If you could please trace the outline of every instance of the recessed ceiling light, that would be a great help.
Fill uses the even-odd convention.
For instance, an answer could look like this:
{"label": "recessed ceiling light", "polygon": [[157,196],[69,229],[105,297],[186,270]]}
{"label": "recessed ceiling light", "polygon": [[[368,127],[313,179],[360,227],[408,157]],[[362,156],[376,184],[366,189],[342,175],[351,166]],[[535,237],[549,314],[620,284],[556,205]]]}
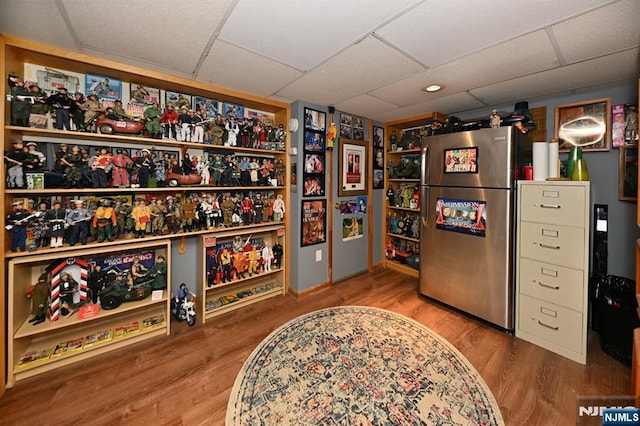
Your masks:
{"label": "recessed ceiling light", "polygon": [[444,87],[442,85],[436,84],[432,84],[425,87],[424,90],[428,92],[435,92],[440,90]]}

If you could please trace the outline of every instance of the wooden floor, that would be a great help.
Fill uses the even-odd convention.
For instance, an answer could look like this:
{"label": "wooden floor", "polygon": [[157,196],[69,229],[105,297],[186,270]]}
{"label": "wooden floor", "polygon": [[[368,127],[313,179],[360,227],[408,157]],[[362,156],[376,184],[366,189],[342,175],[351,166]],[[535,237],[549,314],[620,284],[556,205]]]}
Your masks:
{"label": "wooden floor", "polygon": [[596,333],[590,333],[588,365],[583,366],[528,343],[427,302],[417,295],[417,280],[383,269],[361,275],[300,299],[287,295],[268,300],[224,315],[202,325],[190,328],[184,323],[172,323],[172,335],[149,340],[102,356],[19,382],[0,399],[0,425],[126,424],[171,425],[223,425],[228,398],[237,374],[248,355],[273,329],[302,314],[327,307],[341,305],[365,305],[387,309],[412,318],[434,330],[460,350],[483,377],[497,400],[507,425],[563,425],[576,424],[576,395],[625,395],[629,393],[630,369],[601,352]]}

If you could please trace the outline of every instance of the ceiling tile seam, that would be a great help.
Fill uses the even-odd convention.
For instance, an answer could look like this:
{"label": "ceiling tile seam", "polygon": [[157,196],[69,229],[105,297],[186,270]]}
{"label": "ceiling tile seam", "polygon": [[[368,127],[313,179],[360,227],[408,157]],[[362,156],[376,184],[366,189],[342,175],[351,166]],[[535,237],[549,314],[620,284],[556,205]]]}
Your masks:
{"label": "ceiling tile seam", "polygon": [[430,69],[430,66],[421,62],[421,61],[412,55],[409,54],[377,33],[374,32],[370,34],[376,39],[394,50],[403,56],[411,60],[424,68],[420,73]]}
{"label": "ceiling tile seam", "polygon": [[553,27],[546,27],[545,32],[555,54],[557,61],[560,66],[566,65],[566,61],[558,42],[554,32]]}
{"label": "ceiling tile seam", "polygon": [[429,68],[433,70],[437,70],[437,68],[453,63],[462,59],[496,47],[500,45],[534,33],[542,30],[546,31],[547,28],[552,27],[583,15],[590,13],[594,11],[611,5],[622,0],[612,0],[610,2],[587,9],[581,11],[572,15],[568,15],[556,21],[550,22],[546,24],[528,31],[501,40],[489,45],[484,46],[481,48],[464,54],[460,56],[444,62],[430,65]]}
{"label": "ceiling tile seam", "polygon": [[197,79],[198,75],[203,64],[206,59],[209,55],[212,48],[222,29],[228,20],[231,14],[238,4],[239,0],[234,0],[217,26],[214,30],[206,44],[198,60],[192,73],[193,79]]}
{"label": "ceiling tile seam", "polygon": [[82,52],[82,45],[78,36],[74,28],[70,18],[67,12],[62,0],[56,0],[55,3],[66,26],[75,45],[76,50]]}
{"label": "ceiling tile seam", "polygon": [[484,99],[471,93],[470,90],[465,90],[464,92],[460,92],[460,93],[464,93],[476,100],[480,103],[486,107],[489,106],[485,101]]}
{"label": "ceiling tile seam", "polygon": [[530,76],[538,75],[544,72],[556,70],[574,65],[593,60],[603,58],[609,56],[613,54],[621,53],[627,51],[638,49],[637,45],[636,47],[625,48],[618,51],[612,53],[608,53],[577,61],[563,65],[554,67],[551,67],[541,71],[524,74],[508,79],[502,80],[492,83],[488,83],[478,87],[467,89],[467,91],[471,91],[484,88],[496,84],[505,83],[511,81]]}

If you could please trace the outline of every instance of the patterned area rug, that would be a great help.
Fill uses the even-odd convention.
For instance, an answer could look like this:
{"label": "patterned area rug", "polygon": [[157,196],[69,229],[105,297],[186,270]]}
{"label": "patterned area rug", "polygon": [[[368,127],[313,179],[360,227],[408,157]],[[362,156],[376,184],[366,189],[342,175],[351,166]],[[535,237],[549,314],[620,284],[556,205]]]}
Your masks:
{"label": "patterned area rug", "polygon": [[450,344],[431,330],[407,317],[377,308],[351,306],[330,308],[310,313],[294,319],[273,332],[255,349],[243,366],[234,384],[227,410],[226,425],[413,425],[432,424],[455,425],[504,425],[498,405],[484,381],[464,357]]}

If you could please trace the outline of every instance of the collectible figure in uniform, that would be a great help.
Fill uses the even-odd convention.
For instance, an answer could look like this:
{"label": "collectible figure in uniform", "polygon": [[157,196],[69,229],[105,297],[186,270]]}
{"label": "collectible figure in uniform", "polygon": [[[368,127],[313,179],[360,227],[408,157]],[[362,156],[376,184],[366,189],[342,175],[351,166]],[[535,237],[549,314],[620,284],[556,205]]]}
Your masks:
{"label": "collectible figure in uniform", "polygon": [[23,209],[24,205],[22,201],[17,201],[12,203],[13,210],[7,217],[7,223],[9,224],[9,228],[11,232],[11,251],[15,252],[20,251],[25,251],[26,247],[27,222],[30,220],[30,216],[28,212]]}
{"label": "collectible figure in uniform", "polygon": [[116,216],[115,237],[117,239],[123,238],[125,236],[125,232],[128,233],[130,229],[127,225],[128,216],[131,214],[131,207],[125,204],[127,200],[125,199],[116,199],[114,208]]}
{"label": "collectible figure in uniform", "polygon": [[174,140],[177,138],[176,131],[176,125],[178,121],[178,114],[174,107],[170,102],[162,114],[161,124],[163,128],[163,137],[166,139],[170,139]]}
{"label": "collectible figure in uniform", "polygon": [[276,240],[275,243],[272,248],[273,256],[273,262],[272,266],[275,268],[281,268],[282,265],[283,249],[282,245],[280,244],[278,240]]}
{"label": "collectible figure in uniform", "polygon": [[43,247],[48,247],[50,240],[50,231],[47,225],[45,217],[48,210],[48,206],[46,202],[41,202],[39,205],[37,218],[33,226],[33,234],[34,242],[33,246],[36,248]]}
{"label": "collectible figure in uniform", "polygon": [[97,209],[93,218],[93,226],[96,227],[97,233],[97,242],[100,243],[106,240],[110,241],[114,241],[115,239],[113,228],[117,226],[117,217],[115,209],[111,205],[111,200],[107,198],[103,198],[100,202],[101,206]]}
{"label": "collectible figure in uniform", "polygon": [[248,225],[253,222],[254,208],[253,203],[249,196],[245,196],[241,203],[242,215],[242,221],[244,225]]}
{"label": "collectible figure in uniform", "polygon": [[155,201],[151,207],[150,212],[151,218],[152,224],[151,222],[152,231],[153,235],[162,235],[164,231],[165,215],[167,212],[162,198],[158,197]]}
{"label": "collectible figure in uniform", "polygon": [[182,205],[181,212],[181,216],[183,228],[184,232],[192,231],[194,230],[196,215],[195,207],[192,199],[189,195],[185,201],[186,202]]}
{"label": "collectible figure in uniform", "polygon": [[139,283],[143,281],[148,275],[149,271],[140,261],[139,257],[133,257],[133,263],[128,273],[127,280],[127,285],[129,290],[133,289],[134,285]]}
{"label": "collectible figure in uniform", "polygon": [[165,219],[167,229],[170,234],[176,234],[179,230],[179,210],[172,196],[167,196],[166,212]]}
{"label": "collectible figure in uniform", "polygon": [[237,146],[237,137],[240,131],[240,128],[237,123],[235,117],[231,117],[229,121],[228,120],[225,126],[225,129],[227,133],[227,140],[224,146]]}
{"label": "collectible figure in uniform", "polygon": [[134,165],[137,171],[138,181],[138,186],[144,188],[148,187],[150,175],[153,168],[153,163],[150,157],[150,151],[146,148],[141,150],[142,155],[135,160]]}
{"label": "collectible figure in uniform", "polygon": [[106,272],[102,268],[102,266],[98,264],[94,268],[88,275],[87,280],[87,285],[90,291],[90,296],[93,304],[98,303],[98,299],[100,292],[104,289],[107,282],[107,276]]}
{"label": "collectible figure in uniform", "polygon": [[232,281],[231,275],[232,263],[232,258],[231,254],[227,248],[224,248],[220,255],[220,264],[223,272],[222,283],[228,282]]}
{"label": "collectible figure in uniform", "polygon": [[274,202],[273,207],[274,217],[274,221],[279,222],[283,221],[285,210],[285,203],[284,203],[282,194],[278,194]]}
{"label": "collectible figure in uniform", "polygon": [[22,140],[15,140],[13,143],[13,148],[5,153],[5,159],[7,170],[7,188],[24,188],[24,170],[23,166],[27,158],[27,154],[24,150],[24,146]]}
{"label": "collectible figure in uniform", "polygon": [[129,174],[129,170],[133,167],[133,162],[130,157],[126,155],[122,149],[116,149],[116,154],[113,158],[111,164],[113,165],[112,172],[112,185],[115,187],[127,187],[130,185]]}
{"label": "collectible figure in uniform", "polygon": [[272,262],[274,258],[274,254],[269,242],[268,241],[264,243],[264,244],[261,255],[263,260],[264,260],[264,268],[265,272],[271,272],[271,268]]}
{"label": "collectible figure in uniform", "polygon": [[264,200],[263,200],[260,192],[256,193],[255,198],[253,201],[253,211],[254,209],[253,223],[262,223],[263,217],[264,204]]}
{"label": "collectible figure in uniform", "polygon": [[66,188],[82,188],[82,172],[83,158],[79,146],[75,145],[71,148],[71,152],[64,155],[61,160],[65,167],[65,174]]}
{"label": "collectible figure in uniform", "polygon": [[205,122],[199,112],[190,111],[192,128],[192,132],[191,141],[194,142],[203,143],[204,135],[204,126]]}
{"label": "collectible figure in uniform", "polygon": [[100,148],[99,153],[95,155],[91,162],[91,172],[93,188],[108,188],[108,180],[107,173],[111,170],[113,157],[107,149],[103,147],[104,148]]}
{"label": "collectible figure in uniform", "polygon": [[158,104],[155,101],[150,107],[146,108],[143,114],[144,117],[147,121],[145,127],[149,134],[149,137],[156,139],[160,139],[160,120],[162,113],[159,108]]}
{"label": "collectible figure in uniform", "polygon": [[11,125],[16,126],[29,127],[29,123],[32,100],[32,95],[28,89],[24,86],[24,82],[15,76],[9,76],[10,90],[12,98],[11,107]]}
{"label": "collectible figure in uniform", "polygon": [[54,107],[56,112],[56,129],[63,130],[70,130],[70,113],[76,102],[68,95],[66,87],[58,87],[58,93],[51,96],[46,100],[47,104]]}
{"label": "collectible figure in uniform", "polygon": [[165,289],[167,286],[167,265],[165,261],[166,260],[163,255],[159,255],[156,260],[156,261],[151,270],[151,274],[153,277],[152,288],[155,290]]}
{"label": "collectible figure in uniform", "polygon": [[248,254],[249,266],[248,270],[250,278],[254,274],[259,274],[260,254],[255,246],[252,246]]}
{"label": "collectible figure in uniform", "polygon": [[72,246],[79,242],[83,245],[86,245],[89,234],[89,224],[88,222],[92,217],[89,211],[84,206],[84,201],[80,200],[76,200],[74,203],[74,208],[67,213],[66,223],[69,227],[69,244]]}
{"label": "collectible figure in uniform", "polygon": [[145,236],[146,228],[148,223],[150,219],[150,208],[146,206],[144,200],[140,198],[135,199],[135,204],[132,210],[131,215],[135,222],[135,226],[134,231],[136,238],[141,238]]}
{"label": "collectible figure in uniform", "polygon": [[50,235],[50,248],[63,247],[64,234],[66,219],[66,211],[61,208],[61,202],[57,200],[53,202],[53,207],[46,212],[44,217],[47,228]]}
{"label": "collectible figure in uniform", "polygon": [[61,314],[64,316],[69,316],[75,312],[75,310],[79,305],[79,300],[77,300],[78,284],[76,280],[68,273],[63,273],[61,276],[61,280],[59,285],[61,302]]}
{"label": "collectible figure in uniform", "polygon": [[41,275],[38,279],[38,281],[34,286],[31,296],[32,303],[31,314],[34,316],[28,321],[34,325],[37,325],[45,321],[48,304],[47,303],[47,299],[49,295],[49,286],[45,275]]}

